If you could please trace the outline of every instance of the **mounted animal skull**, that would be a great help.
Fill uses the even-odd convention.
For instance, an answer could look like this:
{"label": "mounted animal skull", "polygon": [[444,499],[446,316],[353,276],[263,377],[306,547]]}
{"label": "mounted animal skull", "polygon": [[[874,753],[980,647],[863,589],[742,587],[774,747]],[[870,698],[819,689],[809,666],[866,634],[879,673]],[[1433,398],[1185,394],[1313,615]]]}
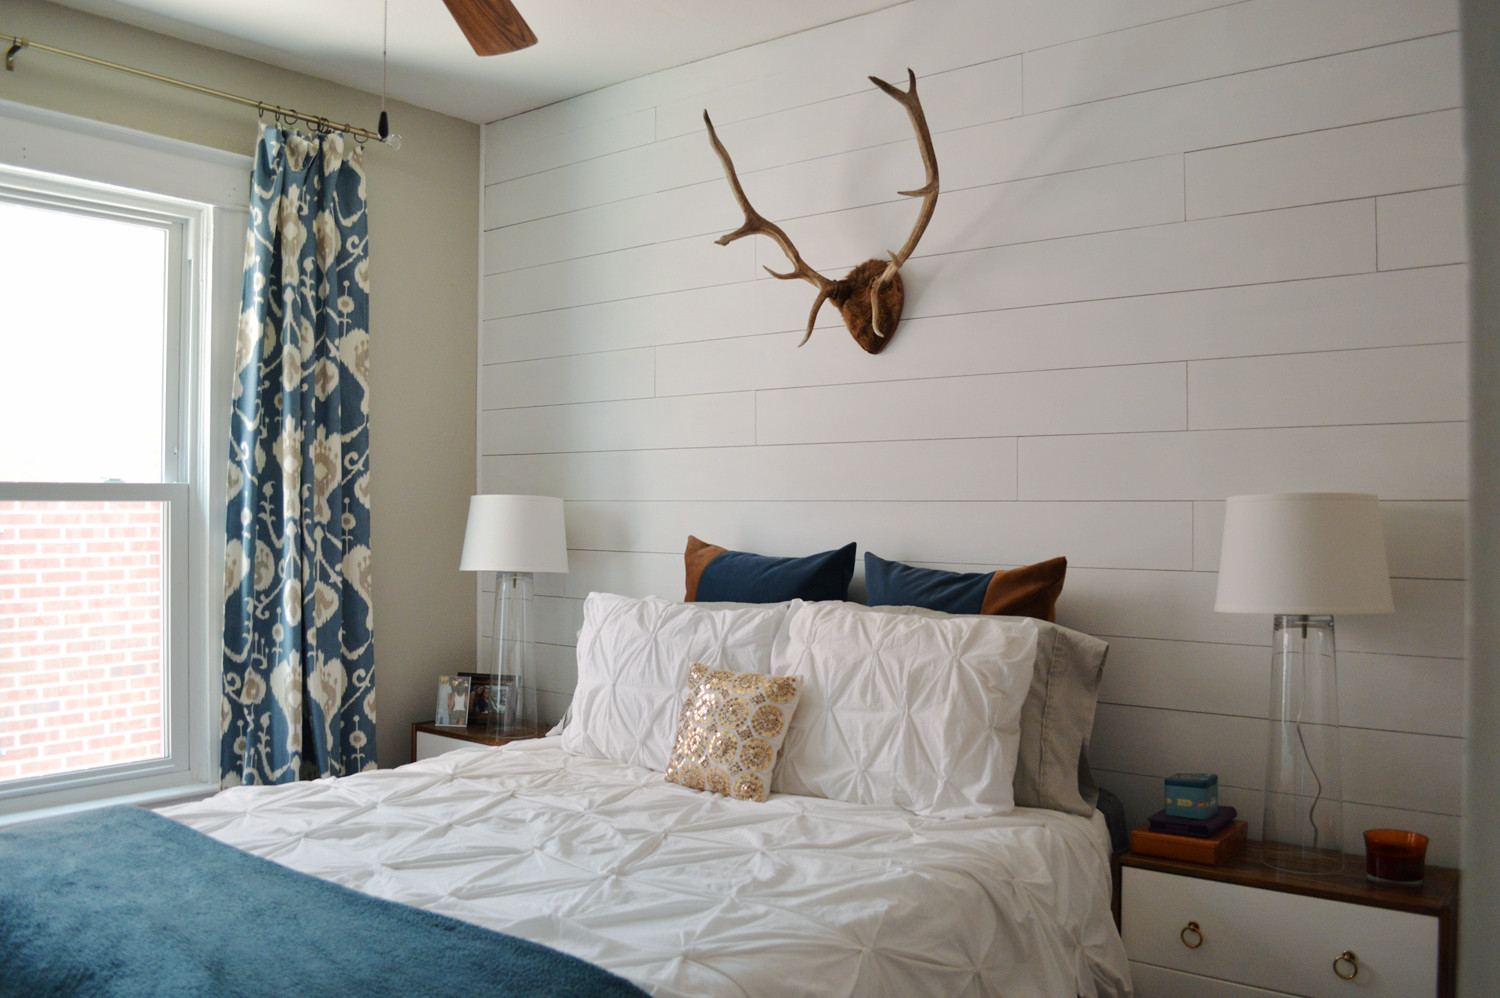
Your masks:
{"label": "mounted animal skull", "polygon": [[917,245],[933,215],[939,192],[939,175],[932,139],[917,93],[914,73],[908,68],[909,88],[905,91],[872,76],[870,81],[905,107],[916,132],[926,172],[926,183],[920,189],[898,192],[904,196],[924,198],[915,226],[899,253],[889,253],[889,262],[873,259],[861,263],[840,280],[831,280],[806,265],[785,231],[759,214],[750,204],[737,177],[728,152],[718,138],[706,109],[703,113],[712,145],[725,170],[727,178],[746,219],[742,227],[715,240],[721,246],[747,235],[759,233],[775,240],[794,267],[788,274],[765,268],[773,277],[784,280],[800,278],[819,288],[801,345],[810,338],[818,312],[829,300],[837,307],[856,342],[869,353],[877,354],[888,344],[901,315],[905,296],[899,271]]}

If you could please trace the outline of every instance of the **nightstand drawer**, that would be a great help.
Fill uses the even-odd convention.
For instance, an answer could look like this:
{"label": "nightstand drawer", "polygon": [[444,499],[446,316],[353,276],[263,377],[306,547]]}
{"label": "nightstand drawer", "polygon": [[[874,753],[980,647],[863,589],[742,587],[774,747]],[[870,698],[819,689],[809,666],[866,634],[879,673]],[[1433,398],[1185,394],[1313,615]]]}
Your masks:
{"label": "nightstand drawer", "polygon": [[1163,968],[1131,960],[1130,969],[1136,998],[1286,998],[1286,992],[1276,992],[1198,975]]}
{"label": "nightstand drawer", "polygon": [[[1366,998],[1412,998],[1435,995],[1438,972],[1438,921],[1435,917],[1126,867],[1122,872],[1122,935],[1131,960],[1185,972],[1313,998],[1337,998],[1356,995]],[[1358,958],[1356,979],[1346,982],[1334,973],[1334,960],[1347,950]],[[1197,923],[1203,944],[1191,949],[1181,935],[1190,922]],[[1352,968],[1346,963],[1340,966],[1347,974]],[[1189,943],[1199,938],[1189,931]]]}
{"label": "nightstand drawer", "polygon": [[428,759],[458,749],[474,747],[477,743],[473,741],[421,731],[414,733],[415,745],[414,760]]}

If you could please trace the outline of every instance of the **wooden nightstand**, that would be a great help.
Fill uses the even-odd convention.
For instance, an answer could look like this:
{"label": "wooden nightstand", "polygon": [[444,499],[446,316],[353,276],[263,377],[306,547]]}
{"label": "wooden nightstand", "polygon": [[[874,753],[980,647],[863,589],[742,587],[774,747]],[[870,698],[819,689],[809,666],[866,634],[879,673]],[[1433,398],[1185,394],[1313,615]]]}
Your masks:
{"label": "wooden nightstand", "polygon": [[1453,997],[1455,989],[1457,870],[1428,866],[1421,888],[1394,888],[1367,883],[1363,856],[1347,856],[1343,873],[1322,877],[1281,874],[1261,864],[1260,842],[1251,842],[1243,855],[1223,866],[1207,866],[1126,853],[1118,862],[1121,927],[1138,998],[1177,998],[1290,995],[1379,998]]}
{"label": "wooden nightstand", "polygon": [[412,755],[413,761],[429,758],[457,749],[477,745],[499,746],[514,741],[542,737],[546,734],[546,727],[540,727],[519,733],[498,735],[483,727],[439,726],[432,722],[415,722],[412,727]]}

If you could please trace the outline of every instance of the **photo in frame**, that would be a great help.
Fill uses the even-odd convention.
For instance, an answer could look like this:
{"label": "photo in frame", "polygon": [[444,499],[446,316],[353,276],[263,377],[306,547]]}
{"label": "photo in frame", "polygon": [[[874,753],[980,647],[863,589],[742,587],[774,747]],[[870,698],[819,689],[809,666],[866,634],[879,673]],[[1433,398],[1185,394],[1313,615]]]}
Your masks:
{"label": "photo in frame", "polygon": [[442,726],[466,726],[469,722],[469,705],[471,697],[471,681],[468,676],[440,676],[437,693],[435,724]]}
{"label": "photo in frame", "polygon": [[471,683],[470,709],[468,723],[473,726],[504,727],[508,722],[507,711],[513,711],[518,701],[518,683],[517,676],[474,673],[460,673]]}

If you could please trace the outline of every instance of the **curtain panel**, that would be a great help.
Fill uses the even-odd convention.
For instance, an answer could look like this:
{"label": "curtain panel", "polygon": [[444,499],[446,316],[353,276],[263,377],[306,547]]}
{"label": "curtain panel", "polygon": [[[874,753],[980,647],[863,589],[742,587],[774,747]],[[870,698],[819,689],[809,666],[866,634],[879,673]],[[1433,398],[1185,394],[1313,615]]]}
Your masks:
{"label": "curtain panel", "polygon": [[310,136],[270,126],[261,129],[256,152],[235,365],[228,490],[221,730],[221,785],[277,783],[357,772],[376,767],[372,584],[370,540],[368,257],[366,186],[361,146],[342,134]]}

